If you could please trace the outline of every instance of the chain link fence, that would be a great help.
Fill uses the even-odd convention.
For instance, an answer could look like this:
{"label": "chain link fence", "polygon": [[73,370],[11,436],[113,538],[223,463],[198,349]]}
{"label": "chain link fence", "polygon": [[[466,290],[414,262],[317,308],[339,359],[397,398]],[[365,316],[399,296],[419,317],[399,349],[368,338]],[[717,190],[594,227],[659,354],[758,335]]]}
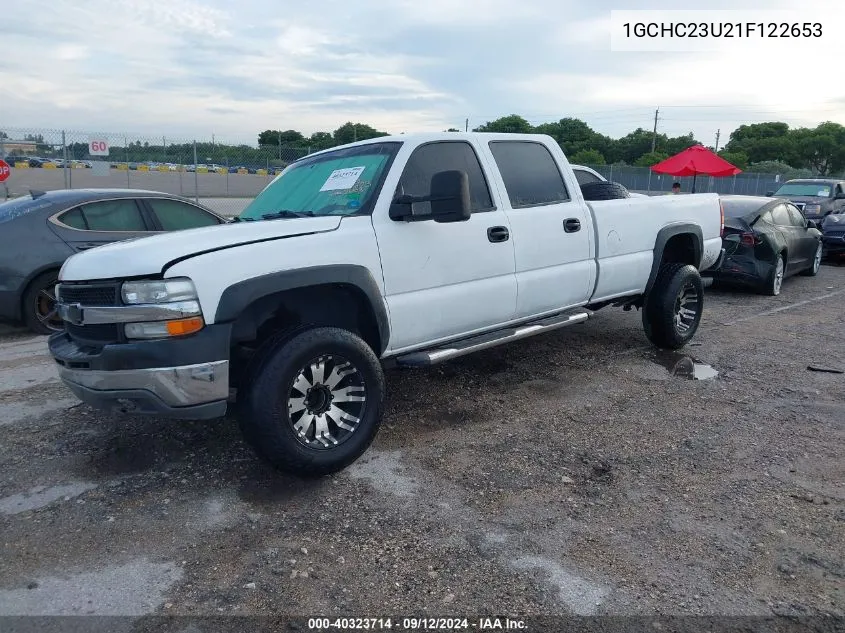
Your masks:
{"label": "chain link fence", "polygon": [[[319,149],[305,146],[255,146],[223,143],[212,139],[192,139],[26,128],[0,128],[0,154],[13,168],[5,190],[6,197],[22,196],[32,190],[49,190],[65,188],[128,188],[160,191],[192,198],[226,215],[236,215],[288,164]],[[623,165],[588,165],[606,178],[621,183],[632,191],[655,194],[670,191],[673,182],[681,182],[683,192],[692,192],[693,177],[680,178],[653,173],[649,168]],[[778,174],[746,172],[733,177],[719,178],[704,176],[696,178],[695,191],[728,194],[763,195],[778,188],[786,178]]]}
{"label": "chain link fence", "polygon": [[624,165],[587,165],[609,180],[620,183],[633,192],[656,194],[671,191],[673,182],[680,182],[682,193],[691,193],[694,185],[696,193],[709,193],[751,195],[765,195],[778,189],[788,178],[780,174],[746,172],[730,177],[713,177],[700,175],[696,177],[678,177],[653,173],[650,168]]}
{"label": "chain link fence", "polygon": [[126,188],[151,190],[181,195],[198,201],[225,215],[237,215],[286,165],[312,152],[310,147],[260,146],[221,143],[213,139],[190,139],[38,129],[0,128],[0,157],[11,165],[12,173],[6,184],[6,193],[0,187],[0,198],[4,193],[9,197],[26,194],[31,190],[51,190],[67,188]]}

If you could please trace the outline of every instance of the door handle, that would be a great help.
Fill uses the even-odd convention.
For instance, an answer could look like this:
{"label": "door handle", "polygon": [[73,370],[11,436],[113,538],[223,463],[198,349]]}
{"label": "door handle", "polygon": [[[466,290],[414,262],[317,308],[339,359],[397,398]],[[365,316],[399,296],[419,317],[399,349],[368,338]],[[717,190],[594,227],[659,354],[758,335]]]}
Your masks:
{"label": "door handle", "polygon": [[569,218],[563,221],[564,232],[571,233],[579,231],[581,229],[581,225],[580,221],[576,218]]}
{"label": "door handle", "polygon": [[509,232],[507,228],[502,226],[495,226],[487,229],[487,234],[488,240],[492,243],[497,243],[507,241],[509,238]]}

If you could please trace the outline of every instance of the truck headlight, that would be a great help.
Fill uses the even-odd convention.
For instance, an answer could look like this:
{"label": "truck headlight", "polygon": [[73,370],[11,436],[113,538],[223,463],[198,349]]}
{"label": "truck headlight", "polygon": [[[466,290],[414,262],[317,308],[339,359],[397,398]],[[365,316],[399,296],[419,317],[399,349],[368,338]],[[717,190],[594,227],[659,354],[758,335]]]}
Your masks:
{"label": "truck headlight", "polygon": [[163,280],[148,280],[124,282],[122,286],[122,296],[124,303],[131,305],[140,304],[155,304],[182,301],[197,300],[197,295],[193,282],[187,278],[176,278]]}
{"label": "truck headlight", "polygon": [[821,208],[819,204],[806,204],[803,210],[807,213],[815,213],[819,212]]}

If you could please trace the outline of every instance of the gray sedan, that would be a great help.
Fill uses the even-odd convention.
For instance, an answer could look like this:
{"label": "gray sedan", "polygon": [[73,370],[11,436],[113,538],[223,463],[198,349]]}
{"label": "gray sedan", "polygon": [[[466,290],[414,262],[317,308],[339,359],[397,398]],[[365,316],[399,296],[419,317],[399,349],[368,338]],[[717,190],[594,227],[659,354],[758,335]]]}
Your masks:
{"label": "gray sedan", "polygon": [[206,208],[180,196],[151,191],[122,189],[80,189],[38,192],[0,204],[0,319],[16,323],[24,322],[35,333],[47,334],[63,328],[61,319],[56,316],[54,290],[59,270],[66,259],[75,253],[113,242],[153,235],[159,232],[188,229],[227,223],[226,219]]}

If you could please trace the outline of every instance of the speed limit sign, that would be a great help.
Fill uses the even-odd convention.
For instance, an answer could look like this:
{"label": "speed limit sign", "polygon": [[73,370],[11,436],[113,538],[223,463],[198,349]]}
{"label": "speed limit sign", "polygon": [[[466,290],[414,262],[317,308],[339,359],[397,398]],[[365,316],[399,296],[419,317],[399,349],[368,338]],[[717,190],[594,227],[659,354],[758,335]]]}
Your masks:
{"label": "speed limit sign", "polygon": [[89,155],[96,156],[109,156],[109,147],[107,139],[89,139]]}

